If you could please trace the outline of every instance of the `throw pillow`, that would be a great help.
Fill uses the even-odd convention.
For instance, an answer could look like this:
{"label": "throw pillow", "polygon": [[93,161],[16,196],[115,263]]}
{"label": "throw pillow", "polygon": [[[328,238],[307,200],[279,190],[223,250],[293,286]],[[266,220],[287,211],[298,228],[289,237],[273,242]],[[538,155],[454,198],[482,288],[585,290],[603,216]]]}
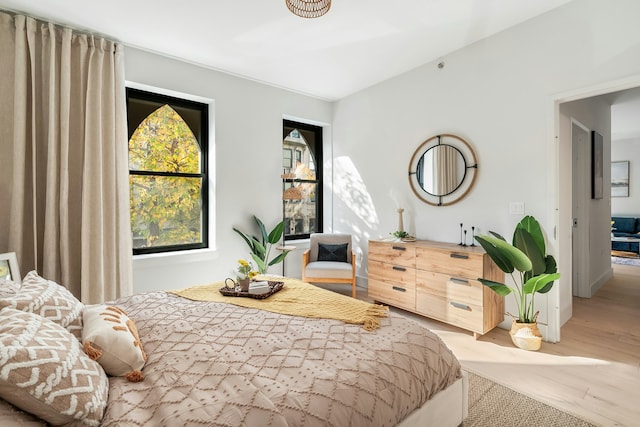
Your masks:
{"label": "throw pillow", "polygon": [[134,322],[124,311],[116,307],[101,305],[84,307],[83,320],[84,325],[82,339],[85,351],[91,358],[99,363],[108,375],[117,376],[123,376],[130,381],[141,381],[144,377],[140,371],[143,367],[147,359]]}
{"label": "throw pillow", "polygon": [[98,426],[103,416],[108,396],[108,378],[99,364],[87,357],[77,339],[61,326],[37,314],[4,307],[0,312],[0,397],[21,409],[37,416],[53,425],[59,425],[79,421],[85,424]]}
{"label": "throw pillow", "polygon": [[10,280],[0,279],[0,298],[5,298],[13,296],[20,289],[20,285]]}
{"label": "throw pillow", "polygon": [[348,262],[347,252],[348,243],[340,244],[328,244],[318,243],[318,261]]}
{"label": "throw pillow", "polygon": [[65,328],[80,340],[82,335],[82,312],[84,305],[78,300],[64,287],[53,281],[47,280],[39,276],[34,270],[26,275],[20,288],[13,296],[0,300],[0,307],[10,307],[19,310],[35,313],[49,319]]}

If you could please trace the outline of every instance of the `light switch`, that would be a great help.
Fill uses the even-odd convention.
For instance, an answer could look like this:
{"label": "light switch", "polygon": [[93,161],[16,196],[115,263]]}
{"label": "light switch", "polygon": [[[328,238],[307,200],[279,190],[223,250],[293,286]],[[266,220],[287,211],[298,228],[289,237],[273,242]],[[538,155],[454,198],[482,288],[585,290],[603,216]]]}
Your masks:
{"label": "light switch", "polygon": [[524,202],[510,202],[509,207],[509,213],[515,215],[519,214],[520,215],[524,214]]}

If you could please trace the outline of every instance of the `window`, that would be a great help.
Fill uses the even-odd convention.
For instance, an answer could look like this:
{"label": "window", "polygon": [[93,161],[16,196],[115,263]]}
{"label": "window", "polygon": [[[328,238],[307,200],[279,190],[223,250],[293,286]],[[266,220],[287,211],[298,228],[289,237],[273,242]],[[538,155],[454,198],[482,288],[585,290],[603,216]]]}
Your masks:
{"label": "window", "polygon": [[292,167],[293,169],[292,156],[292,150],[284,147],[283,152],[283,166],[285,169],[287,173],[291,172]]}
{"label": "window", "polygon": [[284,238],[288,240],[308,238],[311,233],[322,232],[322,127],[285,120],[283,120],[283,200]]}
{"label": "window", "polygon": [[141,254],[201,248],[208,247],[207,153],[208,137],[208,105],[193,101],[175,98],[134,89],[127,87],[127,104],[129,147],[129,166],[131,225],[134,254]]}

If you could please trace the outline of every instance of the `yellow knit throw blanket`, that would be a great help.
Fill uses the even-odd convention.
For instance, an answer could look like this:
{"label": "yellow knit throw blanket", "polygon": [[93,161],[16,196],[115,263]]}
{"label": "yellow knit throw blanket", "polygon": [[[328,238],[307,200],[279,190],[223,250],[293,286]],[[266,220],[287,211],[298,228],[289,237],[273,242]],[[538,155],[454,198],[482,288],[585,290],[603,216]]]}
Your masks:
{"label": "yellow knit throw blanket", "polygon": [[[353,324],[362,324],[365,329],[370,331],[378,328],[380,324],[379,317],[387,317],[388,307],[369,303],[317,287],[299,280],[287,278],[283,278],[284,286],[280,291],[262,300],[252,298],[223,296],[218,290],[224,286],[223,282],[197,286],[168,292],[191,300],[229,303],[248,308],[256,308],[277,313],[304,317],[334,319]],[[257,280],[268,280],[268,278],[262,278],[258,277]]]}

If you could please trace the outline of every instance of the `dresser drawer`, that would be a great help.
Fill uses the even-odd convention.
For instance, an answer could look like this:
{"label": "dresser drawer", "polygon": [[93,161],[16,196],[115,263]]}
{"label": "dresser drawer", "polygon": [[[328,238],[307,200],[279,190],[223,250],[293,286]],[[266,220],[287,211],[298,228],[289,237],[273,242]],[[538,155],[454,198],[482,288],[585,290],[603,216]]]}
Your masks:
{"label": "dresser drawer", "polygon": [[399,283],[410,283],[412,288],[414,286],[416,275],[416,270],[413,268],[407,267],[400,265],[394,265],[369,259],[368,268],[369,277],[386,281],[391,281]]}
{"label": "dresser drawer", "polygon": [[486,333],[483,329],[483,311],[482,307],[472,304],[468,304],[454,299],[443,298],[439,296],[426,293],[420,290],[416,290],[416,311],[420,314],[433,318],[458,327],[480,333]]}
{"label": "dresser drawer", "polygon": [[416,294],[415,287],[411,284],[404,285],[388,283],[370,278],[368,282],[368,296],[374,300],[384,302],[394,306],[407,309],[413,311],[415,310]]}
{"label": "dresser drawer", "polygon": [[483,276],[483,254],[471,252],[429,248],[417,248],[416,255],[416,265],[419,269],[431,271],[436,271],[457,277],[476,279]]}
{"label": "dresser drawer", "polygon": [[416,247],[402,243],[395,243],[370,241],[368,249],[368,259],[383,262],[389,264],[414,268],[416,260]]}
{"label": "dresser drawer", "polygon": [[465,303],[479,306],[483,306],[483,285],[476,280],[453,276],[429,271],[417,270],[416,275],[416,288],[426,293],[438,296],[442,298],[449,299]]}

